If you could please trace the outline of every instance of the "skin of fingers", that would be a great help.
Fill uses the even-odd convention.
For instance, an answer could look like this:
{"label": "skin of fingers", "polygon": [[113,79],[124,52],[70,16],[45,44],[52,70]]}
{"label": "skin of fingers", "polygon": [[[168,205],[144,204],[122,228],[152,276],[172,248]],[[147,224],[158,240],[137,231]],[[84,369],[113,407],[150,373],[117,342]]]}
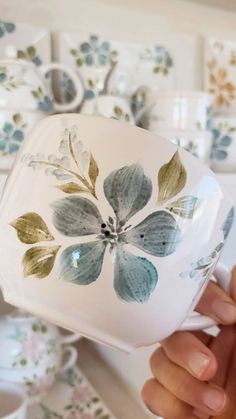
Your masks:
{"label": "skin of fingers", "polygon": [[[208,315],[214,319],[221,324],[232,324],[236,322],[236,305],[234,300],[220,288],[215,282],[210,281],[203,295],[196,308],[198,312],[203,314]],[[232,287],[236,287],[234,284],[236,280],[232,282]],[[236,292],[235,295],[236,298]]]}
{"label": "skin of fingers", "polygon": [[142,398],[144,402],[150,411],[155,415],[161,416],[166,418],[177,419],[194,419],[198,418],[194,414],[192,408],[178,399],[156,380],[154,379],[149,379],[145,384],[142,391]]}
{"label": "skin of fingers", "polygon": [[208,415],[213,415],[222,413],[225,409],[227,404],[227,396],[223,389],[222,389],[217,386],[202,382],[192,376],[182,368],[170,361],[162,348],[159,348],[150,359],[150,365],[152,373],[159,383],[167,389],[171,393],[180,400]]}
{"label": "skin of fingers", "polygon": [[234,301],[236,302],[236,266],[234,266],[234,268],[232,270],[232,274],[231,289],[231,295]]}
{"label": "skin of fingers", "polygon": [[[189,332],[176,332],[168,338],[162,341],[161,343],[166,355],[172,362],[181,367],[187,371],[193,376],[203,381],[209,380],[215,375],[217,368],[217,363],[216,359],[214,355],[208,347],[200,340],[196,336]],[[154,352],[153,357],[158,356]],[[205,335],[203,331],[201,335]]]}
{"label": "skin of fingers", "polygon": [[229,404],[228,408],[227,413],[217,416],[217,419],[236,419],[236,357],[236,326],[225,326],[222,330],[220,334],[217,338],[212,345],[212,349],[216,355],[218,359],[219,365],[219,369],[214,380],[218,384],[224,386],[227,393],[229,397]]}
{"label": "skin of fingers", "polygon": [[231,357],[234,349],[236,336],[235,326],[224,326],[221,330],[219,334],[216,338],[212,340],[210,347],[216,358],[218,364],[218,368],[216,373],[212,380],[212,382],[222,387],[224,387],[227,378],[227,374],[230,367]]}

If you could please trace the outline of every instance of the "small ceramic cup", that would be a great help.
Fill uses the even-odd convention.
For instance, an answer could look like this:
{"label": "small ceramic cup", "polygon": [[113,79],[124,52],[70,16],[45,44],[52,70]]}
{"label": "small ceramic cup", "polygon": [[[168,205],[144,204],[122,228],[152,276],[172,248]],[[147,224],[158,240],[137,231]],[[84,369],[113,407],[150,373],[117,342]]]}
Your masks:
{"label": "small ceramic cup", "polygon": [[42,398],[53,385],[56,380],[57,374],[65,372],[66,370],[75,366],[77,359],[77,352],[75,348],[71,346],[64,346],[62,353],[63,356],[59,363],[55,361],[52,361],[45,364],[41,363],[37,366],[32,367],[28,368],[27,367],[17,368],[14,367],[10,368],[4,368],[0,367],[0,379],[8,382],[17,384],[22,385],[28,397],[28,403],[31,404],[37,402],[39,402]]}
{"label": "small ceramic cup", "polygon": [[102,116],[108,118],[119,120],[133,124],[134,124],[134,120],[130,106],[127,100],[123,98],[117,96],[109,95],[101,95],[91,100],[85,102],[81,110],[81,114]]}
{"label": "small ceramic cup", "polygon": [[162,89],[149,92],[146,105],[149,118],[149,123],[147,128],[152,132],[163,129],[194,130],[199,129],[203,130],[207,129],[211,104],[212,102],[212,97],[207,93],[199,91],[189,91],[161,90]]}
{"label": "small ceramic cup", "polygon": [[211,148],[211,133],[208,131],[201,131],[179,130],[161,130],[156,133],[162,137],[167,139],[186,150],[206,164],[208,164],[210,156]]}
{"label": "small ceramic cup", "polygon": [[37,111],[27,111],[22,109],[21,111],[14,109],[0,108],[0,170],[8,170],[12,167],[15,157],[28,133],[34,126],[36,122],[44,117],[44,113]]}
{"label": "small ceramic cup", "polygon": [[7,382],[0,381],[0,419],[27,419],[27,397],[22,387],[22,386],[17,385]]}
{"label": "small ceramic cup", "polygon": [[215,172],[220,173],[236,173],[236,117],[231,116],[217,116],[212,119],[212,137],[211,160],[211,167]]}

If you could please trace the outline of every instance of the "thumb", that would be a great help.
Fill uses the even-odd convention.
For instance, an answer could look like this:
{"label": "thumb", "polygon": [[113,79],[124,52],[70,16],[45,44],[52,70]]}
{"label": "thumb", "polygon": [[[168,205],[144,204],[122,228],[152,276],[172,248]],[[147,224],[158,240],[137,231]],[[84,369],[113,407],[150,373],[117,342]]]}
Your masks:
{"label": "thumb", "polygon": [[236,265],[235,265],[232,270],[231,288],[231,294],[232,298],[236,303]]}

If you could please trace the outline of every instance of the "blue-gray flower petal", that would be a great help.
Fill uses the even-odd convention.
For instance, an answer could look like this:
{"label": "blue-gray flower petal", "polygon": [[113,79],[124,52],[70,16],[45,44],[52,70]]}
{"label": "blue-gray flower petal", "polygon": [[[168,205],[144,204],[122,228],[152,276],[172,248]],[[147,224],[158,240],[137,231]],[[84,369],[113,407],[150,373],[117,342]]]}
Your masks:
{"label": "blue-gray flower petal", "polygon": [[229,212],[227,217],[224,223],[222,228],[224,236],[224,240],[226,240],[229,234],[233,224],[235,211],[234,207],[232,207]]}
{"label": "blue-gray flower petal", "polygon": [[101,240],[97,241],[73,245],[69,247],[64,250],[61,256],[61,264],[62,268],[61,275],[61,279],[82,285],[87,285],[95,281],[99,276],[101,272],[103,261],[105,251],[107,243]]}
{"label": "blue-gray flower petal", "polygon": [[106,197],[113,209],[119,222],[123,223],[127,222],[130,218],[144,207],[150,199],[152,192],[152,184],[150,179],[145,175],[141,166],[137,164],[134,164],[129,166],[125,166],[120,169],[114,171],[104,180],[104,192]]}
{"label": "blue-gray flower petal", "polygon": [[138,225],[130,230],[120,235],[121,240],[123,240],[127,243],[129,243],[154,256],[161,257],[167,256],[173,253],[176,249],[182,237],[181,231],[174,217],[166,211],[162,210],[161,211],[157,211],[151,214]]}
{"label": "blue-gray flower petal", "polygon": [[117,294],[120,298],[128,302],[137,302],[141,303],[147,301],[155,288],[158,280],[158,274],[154,265],[145,258],[136,256],[124,249],[122,245],[118,245],[115,264],[115,270],[114,287]]}
{"label": "blue-gray flower petal", "polygon": [[101,229],[101,225],[103,221],[99,212],[97,208],[89,199],[81,197],[76,196],[72,196],[56,201],[52,205],[54,212],[52,220],[54,225],[59,232],[66,236],[74,237],[78,236],[82,236],[100,233]]}

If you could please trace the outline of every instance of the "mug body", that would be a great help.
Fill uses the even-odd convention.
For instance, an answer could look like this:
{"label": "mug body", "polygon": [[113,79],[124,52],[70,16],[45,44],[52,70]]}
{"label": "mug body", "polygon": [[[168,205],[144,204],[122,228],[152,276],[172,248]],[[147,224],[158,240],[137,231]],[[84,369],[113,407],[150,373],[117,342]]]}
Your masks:
{"label": "mug body", "polygon": [[85,102],[82,108],[81,112],[82,114],[91,115],[103,116],[107,118],[115,119],[127,122],[134,124],[133,116],[128,102],[126,99],[117,96],[109,95],[101,95],[92,100]]}
{"label": "mug body", "polygon": [[27,419],[27,409],[26,396],[21,386],[2,381],[0,381],[0,417],[3,419]]}
{"label": "mug body", "polygon": [[14,108],[13,109],[5,108],[0,108],[0,155],[1,159],[0,168],[2,170],[8,170],[12,165],[14,161],[16,155],[29,131],[32,129],[36,122],[44,117],[44,113],[37,111],[28,111],[24,110],[21,105],[22,111],[19,111]]}
{"label": "mug body", "polygon": [[31,111],[51,112],[53,109],[53,100],[51,94],[49,91],[45,80],[39,69],[36,68],[34,64],[23,60],[0,60],[0,106],[8,108],[22,109],[22,104],[24,105],[24,109]]}
{"label": "mug body", "polygon": [[211,139],[211,133],[208,131],[203,131],[197,130],[193,131],[189,130],[157,130],[156,134],[171,141],[177,145],[183,148],[194,156],[200,159],[204,163],[208,164],[210,156],[212,140]]}
{"label": "mug body", "polygon": [[158,129],[164,129],[195,130],[199,128],[203,130],[207,129],[209,117],[210,107],[212,100],[211,96],[204,92],[200,92],[168,91],[156,90],[150,97],[149,101],[150,105],[149,118],[149,130],[154,132]]}
{"label": "mug body", "polygon": [[27,138],[6,185],[0,208],[0,251],[1,265],[0,282],[6,301],[39,315],[57,324],[113,347],[127,351],[162,340],[177,329],[196,305],[206,285],[222,251],[232,223],[233,215],[232,205],[212,172],[196,158],[171,142],[147,131],[119,121],[92,116],[65,114],[46,118],[40,122]]}
{"label": "mug body", "polygon": [[231,173],[236,172],[236,117],[231,116],[217,116],[212,119],[212,138],[211,161],[211,166],[214,171],[220,173]]}

